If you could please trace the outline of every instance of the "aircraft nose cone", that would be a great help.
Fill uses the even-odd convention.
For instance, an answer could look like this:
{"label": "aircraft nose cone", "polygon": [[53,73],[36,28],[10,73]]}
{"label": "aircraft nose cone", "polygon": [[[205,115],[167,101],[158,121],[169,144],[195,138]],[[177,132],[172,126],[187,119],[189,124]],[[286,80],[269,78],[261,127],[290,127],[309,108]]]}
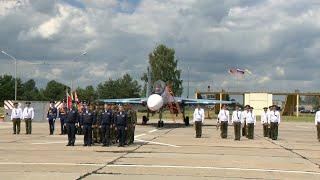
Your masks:
{"label": "aircraft nose cone", "polygon": [[147,101],[147,104],[148,108],[152,111],[156,111],[160,109],[163,105],[163,99],[160,95],[156,94],[154,94],[150,96],[149,97]]}

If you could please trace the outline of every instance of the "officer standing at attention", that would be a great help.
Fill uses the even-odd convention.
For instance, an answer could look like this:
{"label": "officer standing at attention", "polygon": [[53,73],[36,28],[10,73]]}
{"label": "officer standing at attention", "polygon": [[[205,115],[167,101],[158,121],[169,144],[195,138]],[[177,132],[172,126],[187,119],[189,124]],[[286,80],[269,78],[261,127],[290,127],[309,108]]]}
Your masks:
{"label": "officer standing at attention", "polygon": [[115,115],[116,116],[118,112],[118,107],[117,105],[113,105],[112,107],[113,111],[113,116],[114,122],[112,126],[111,133],[111,140],[112,144],[116,144],[118,141],[118,137],[116,129],[115,117],[116,119]]}
{"label": "officer standing at attention", "polygon": [[34,111],[33,107],[30,107],[31,103],[32,102],[26,102],[26,106],[23,111],[23,119],[25,120],[26,130],[26,134],[31,134],[32,130],[32,122],[34,118]]}
{"label": "officer standing at attention", "polygon": [[114,119],[112,108],[111,110],[111,105],[105,104],[104,106],[104,110],[102,111],[100,116],[98,116],[102,119],[100,119],[101,125],[100,125],[102,136],[102,146],[108,146],[108,148],[111,144],[111,129],[113,125],[113,117]]}
{"label": "officer standing at attention", "polygon": [[315,118],[315,125],[317,129],[317,136],[319,143],[320,141],[320,111],[319,109],[316,113]]}
{"label": "officer standing at attention", "polygon": [[240,110],[238,105],[235,106],[235,111],[233,111],[232,118],[232,122],[234,126],[234,128],[235,140],[236,140],[240,141],[241,133],[241,126],[242,116],[241,118],[242,112]]}
{"label": "officer standing at attention", "polygon": [[196,138],[201,138],[202,134],[202,125],[204,121],[205,117],[205,115],[204,108],[203,110],[199,104],[198,104],[196,109],[194,111],[193,116],[193,120],[196,132]]}
{"label": "officer standing at attention", "polygon": [[72,101],[72,105],[70,109],[67,112],[66,124],[66,128],[68,136],[68,144],[65,146],[74,146],[76,138],[76,123],[78,123],[79,119],[79,117],[78,110],[76,106],[75,101]]}
{"label": "officer standing at attention", "polygon": [[[79,115],[81,117],[82,114],[84,110],[87,105],[87,102],[86,101],[82,101],[80,107],[79,105],[77,106]],[[76,134],[81,135],[83,135],[83,129],[81,128],[80,119],[79,120],[79,121],[76,125]]]}
{"label": "officer standing at attention", "polygon": [[100,133],[101,135],[100,128],[100,118],[98,118],[98,108],[99,107],[91,105],[93,106],[90,106],[90,110],[92,111],[94,122],[92,127],[93,127],[92,131],[93,135],[93,143],[101,143],[101,137]]}
{"label": "officer standing at attention", "polygon": [[21,120],[23,117],[21,108],[18,107],[18,102],[14,102],[14,108],[12,109],[11,116],[11,120],[13,123],[13,134],[19,134],[20,132],[20,128]]}
{"label": "officer standing at attention", "polygon": [[67,108],[66,102],[64,99],[63,102],[61,106],[58,110],[58,118],[60,119],[61,131],[60,135],[62,135],[66,133],[66,127],[65,122],[66,124],[67,113],[68,109]]}
{"label": "officer standing at attention", "polygon": [[249,111],[246,115],[247,116],[246,119],[247,126],[248,130],[247,137],[249,139],[254,139],[254,129],[256,122],[256,117],[253,112],[253,107],[251,107],[250,106]]}
{"label": "officer standing at attention", "polygon": [[55,103],[52,99],[50,102],[50,106],[48,110],[47,117],[47,121],[48,119],[49,125],[50,135],[53,135],[55,128],[55,121],[57,117],[57,108],[53,105],[55,105]]}
{"label": "officer standing at attention", "polygon": [[242,131],[242,136],[246,136],[247,138],[247,125],[246,121],[247,113],[249,113],[249,109],[250,107],[249,105],[245,105],[244,110],[242,113],[242,117],[241,115],[242,119],[242,125],[243,123]]}
{"label": "officer standing at attention", "polygon": [[121,147],[124,147],[125,141],[125,132],[127,129],[127,115],[122,106],[119,106],[119,112],[116,114],[115,119],[116,128],[119,140],[119,145],[117,146]]}
{"label": "officer standing at attention", "polygon": [[125,106],[127,115],[127,125],[126,140],[126,144],[128,144],[128,145],[133,143],[134,139],[134,131],[136,122],[135,121],[135,115],[134,110],[133,110],[131,105],[130,104],[126,104]]}
{"label": "officer standing at attention", "polygon": [[273,140],[277,140],[278,136],[278,127],[280,123],[281,119],[280,117],[280,113],[277,109],[277,107],[278,106],[274,105],[273,104],[272,109],[269,114],[270,127],[272,128],[270,128],[271,134],[271,139]]}
{"label": "officer standing at attention", "polygon": [[137,111],[132,108],[132,105],[131,107],[133,114],[133,123],[132,132],[130,133],[132,133],[129,143],[131,144],[135,143],[134,142],[135,137],[134,139],[135,136],[135,129],[137,122]]}
{"label": "officer standing at attention", "polygon": [[91,146],[93,142],[92,141],[92,126],[95,122],[94,121],[94,115],[92,109],[89,109],[87,105],[85,105],[83,111],[81,115],[80,122],[81,128],[83,129],[82,131],[84,135],[84,145],[82,146]]}
{"label": "officer standing at attention", "polygon": [[220,125],[221,134],[221,138],[227,138],[228,124],[230,120],[229,110],[228,112],[227,107],[225,104],[224,104],[218,115],[218,121]]}
{"label": "officer standing at attention", "polygon": [[268,120],[269,116],[268,108],[266,107],[263,108],[264,112],[262,112],[261,117],[261,123],[263,126],[263,135],[264,137],[268,137],[269,133],[268,130],[269,124]]}
{"label": "officer standing at attention", "polygon": [[271,130],[270,117],[270,113],[272,110],[273,106],[269,106],[269,108],[267,112],[268,112],[268,136],[271,140]]}

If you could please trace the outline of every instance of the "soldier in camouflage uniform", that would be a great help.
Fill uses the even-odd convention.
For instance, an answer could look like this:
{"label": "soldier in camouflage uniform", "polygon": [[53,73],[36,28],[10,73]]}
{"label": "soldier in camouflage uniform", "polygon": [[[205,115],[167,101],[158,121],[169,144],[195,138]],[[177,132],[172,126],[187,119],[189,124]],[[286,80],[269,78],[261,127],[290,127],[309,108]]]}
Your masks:
{"label": "soldier in camouflage uniform", "polygon": [[100,118],[98,118],[99,111],[97,107],[98,106],[91,105],[93,106],[90,106],[91,111],[92,109],[94,119],[95,119],[93,126],[93,143],[101,143],[100,132]]}
{"label": "soldier in camouflage uniform", "polygon": [[[117,133],[117,131],[115,129],[115,124],[113,124],[111,128],[111,135],[110,133],[111,138],[110,136],[111,142],[112,144],[116,144],[118,140]],[[118,108],[115,104],[112,108],[113,110],[113,115],[117,114],[118,110]]]}
{"label": "soldier in camouflage uniform", "polygon": [[126,140],[126,144],[133,144],[134,138],[134,134],[136,122],[136,112],[135,112],[130,104],[128,104],[124,107],[127,109],[125,109],[127,113],[127,125]]}

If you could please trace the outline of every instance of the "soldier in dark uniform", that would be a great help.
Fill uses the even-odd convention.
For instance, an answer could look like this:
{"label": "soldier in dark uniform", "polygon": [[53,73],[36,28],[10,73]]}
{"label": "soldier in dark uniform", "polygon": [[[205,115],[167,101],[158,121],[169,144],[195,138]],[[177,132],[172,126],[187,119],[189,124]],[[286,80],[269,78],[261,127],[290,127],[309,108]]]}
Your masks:
{"label": "soldier in dark uniform", "polygon": [[61,127],[61,131],[60,135],[66,134],[66,126],[65,122],[66,124],[67,113],[68,109],[67,108],[66,101],[64,100],[61,107],[59,108],[58,113],[59,115],[58,116],[60,120]]}
{"label": "soldier in dark uniform", "polygon": [[76,138],[75,133],[76,135],[76,128],[75,124],[78,123],[79,119],[79,115],[75,104],[75,101],[71,102],[73,103],[72,107],[67,111],[66,126],[68,137],[68,142],[67,146],[74,146],[74,145]]}
{"label": "soldier in dark uniform", "polygon": [[[78,106],[78,113],[81,115],[82,114],[84,110],[86,105],[87,105],[86,102],[87,101],[82,101],[81,106]],[[83,130],[81,127],[80,120],[76,125],[76,131],[78,135],[82,135],[84,133],[82,132]]]}
{"label": "soldier in dark uniform", "polygon": [[49,123],[50,136],[51,135],[53,135],[55,128],[55,121],[57,117],[57,107],[56,109],[55,104],[53,100],[50,101],[50,106],[47,113],[47,119]]}
{"label": "soldier in dark uniform", "polygon": [[101,127],[100,125],[102,136],[102,140],[103,146],[110,146],[111,144],[111,131],[113,124],[113,118],[114,120],[113,112],[110,105],[105,104],[104,106],[104,110],[102,111],[101,112],[100,116]]}
{"label": "soldier in dark uniform", "polygon": [[100,118],[98,118],[98,112],[99,114],[98,110],[99,112],[98,106],[95,106],[95,109],[94,107],[93,105],[91,106],[90,107],[93,113],[94,122],[93,127],[93,142],[96,143],[101,143],[101,137],[100,133],[101,135],[100,128]]}
{"label": "soldier in dark uniform", "polygon": [[119,111],[115,116],[115,120],[116,128],[119,140],[119,147],[124,147],[126,134],[125,132],[127,129],[127,115],[122,106],[119,106]]}
{"label": "soldier in dark uniform", "polygon": [[82,126],[83,131],[82,131],[84,135],[84,145],[82,146],[91,146],[92,144],[92,126],[95,122],[94,121],[94,115],[92,110],[88,109],[88,107],[89,106],[85,105],[83,111],[81,115],[80,122],[81,128]]}

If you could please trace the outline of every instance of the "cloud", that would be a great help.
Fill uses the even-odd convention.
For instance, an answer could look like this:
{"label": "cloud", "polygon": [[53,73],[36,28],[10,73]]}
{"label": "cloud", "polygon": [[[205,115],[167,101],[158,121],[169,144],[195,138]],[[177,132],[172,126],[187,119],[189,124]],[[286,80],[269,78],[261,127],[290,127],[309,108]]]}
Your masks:
{"label": "cloud", "polygon": [[[35,62],[40,62],[44,60],[50,65],[30,65],[21,67],[26,78],[33,78],[42,85],[53,77],[65,83],[70,83],[71,70],[69,65],[62,66],[57,64],[69,63],[77,59],[75,75],[78,86],[95,85],[110,77],[118,77],[125,73],[130,73],[137,78],[146,70],[148,55],[157,44],[163,43],[176,50],[176,56],[179,60],[179,66],[182,70],[182,76],[185,89],[190,74],[191,93],[194,89],[205,90],[209,84],[215,89],[262,90],[286,90],[299,89],[307,91],[318,90],[320,86],[317,79],[320,75],[318,71],[320,50],[320,5],[317,0],[304,1],[298,0],[287,1],[277,0],[226,0],[222,2],[217,0],[184,0],[141,0],[136,2],[124,0],[119,1],[113,0],[104,1],[100,0],[79,0],[65,1],[61,0],[43,1],[38,0],[34,1],[23,0],[18,3],[14,1],[0,1],[0,22],[3,26],[0,30],[0,48],[20,59]],[[226,70],[232,67],[247,68],[254,74],[245,77],[239,82],[228,74]],[[0,62],[6,62],[7,56],[0,55]],[[5,66],[0,66],[1,72],[8,72]],[[78,56],[84,51],[89,51],[86,56]],[[189,65],[191,72],[186,72]]]}

